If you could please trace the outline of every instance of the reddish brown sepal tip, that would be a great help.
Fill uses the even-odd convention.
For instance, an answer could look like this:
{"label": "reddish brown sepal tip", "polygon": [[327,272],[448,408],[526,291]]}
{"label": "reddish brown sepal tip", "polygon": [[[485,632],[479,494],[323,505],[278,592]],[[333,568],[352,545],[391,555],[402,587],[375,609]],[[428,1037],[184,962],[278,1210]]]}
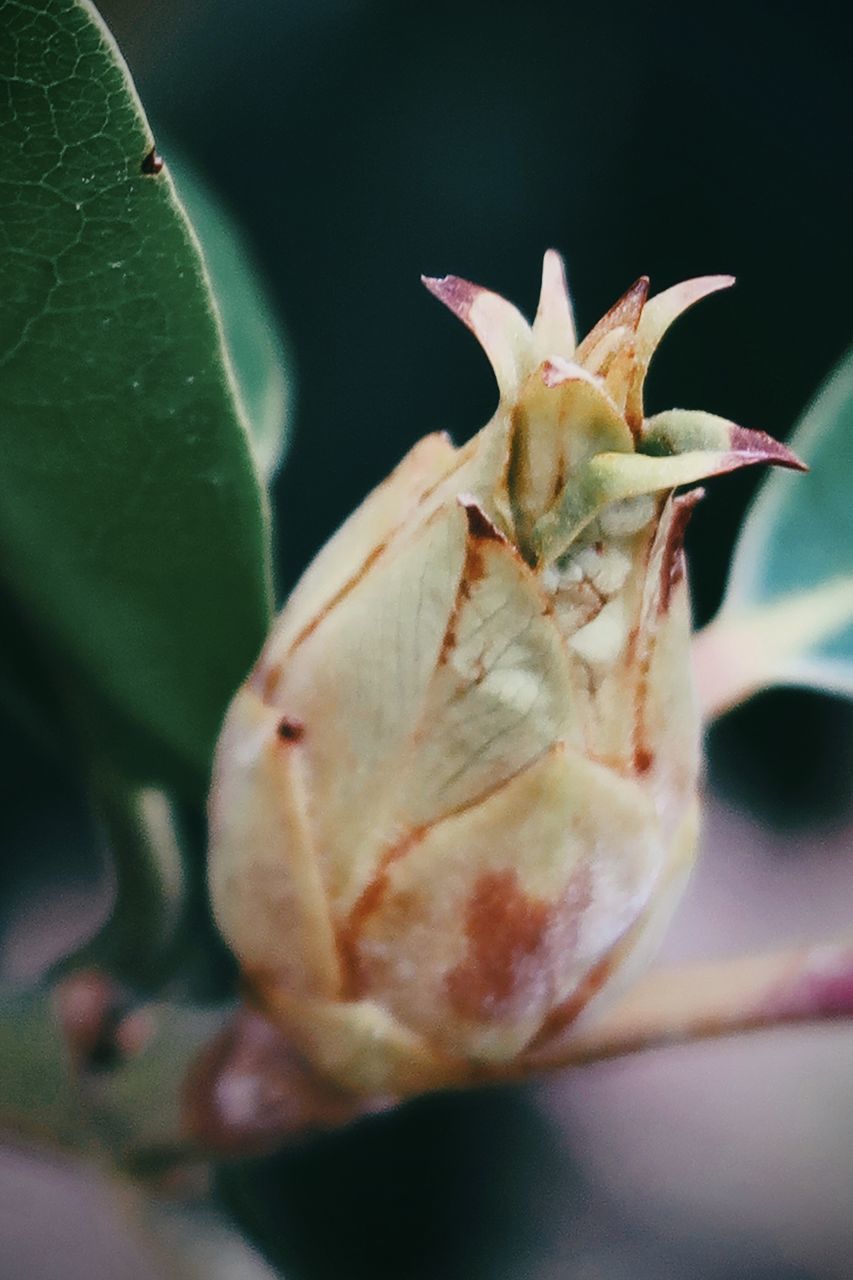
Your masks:
{"label": "reddish brown sepal tip", "polygon": [[648,295],[650,284],[650,277],[647,275],[641,275],[632,285],[624,297],[636,297],[641,298],[645,301]]}
{"label": "reddish brown sepal tip", "polygon": [[809,471],[808,466],[794,453],[783,444],[764,432],[735,426],[731,433],[731,450],[741,460],[770,463],[799,471]]}
{"label": "reddish brown sepal tip", "polygon": [[623,324],[632,329],[636,329],[644,306],[647,300],[650,286],[650,278],[642,274],[617,301],[610,309],[596,329],[605,321],[610,321],[609,327],[614,327],[619,324]]}
{"label": "reddish brown sepal tip", "polygon": [[421,275],[421,281],[430,292],[447,306],[461,320],[465,321],[480,289],[477,285],[453,275],[436,278]]}

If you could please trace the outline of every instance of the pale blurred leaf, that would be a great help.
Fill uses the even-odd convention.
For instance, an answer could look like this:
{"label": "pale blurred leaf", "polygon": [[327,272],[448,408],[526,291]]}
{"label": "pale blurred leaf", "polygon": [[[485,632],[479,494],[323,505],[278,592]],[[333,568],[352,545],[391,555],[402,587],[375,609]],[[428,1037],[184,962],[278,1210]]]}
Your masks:
{"label": "pale blurred leaf", "polygon": [[696,661],[702,701],[708,715],[717,714],[763,687],[776,684],[797,685],[853,696],[853,351],[826,381],[788,443],[811,468],[804,476],[776,471],[767,475],[748,514],[736,548],[727,592],[719,615],[696,639]]}

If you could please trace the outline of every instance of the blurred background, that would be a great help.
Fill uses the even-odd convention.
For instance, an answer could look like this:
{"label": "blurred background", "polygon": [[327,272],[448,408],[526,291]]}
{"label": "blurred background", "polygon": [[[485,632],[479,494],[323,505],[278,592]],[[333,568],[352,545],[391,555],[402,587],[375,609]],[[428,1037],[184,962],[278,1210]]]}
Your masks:
{"label": "blurred background", "polygon": [[[783,438],[852,337],[850,34],[820,6],[788,2],[699,5],[462,0],[417,7],[390,0],[103,0],[100,6],[130,65],[168,164],[170,145],[195,165],[241,225],[290,336],[297,382],[292,448],[275,490],[281,595],[331,531],[419,436],[440,426],[462,441],[489,417],[496,397],[488,365],[470,335],[419,286],[419,274],[461,273],[534,310],[542,251],[551,244],[565,254],[581,330],[590,326],[641,272],[659,289],[690,275],[732,271],[739,287],[692,312],[666,341],[649,381],[650,408],[703,407]],[[223,1195],[272,1260],[291,1277],[501,1280],[847,1280],[853,1248],[853,1030],[823,1028],[674,1051],[576,1073],[533,1087],[427,1100],[219,1178]],[[813,694],[774,691],[729,716],[710,736],[704,860],[667,946],[667,958],[707,956],[833,934],[849,927],[853,897],[853,718],[849,705]],[[70,778],[2,720],[2,809],[8,829],[0,862],[0,898],[9,927],[0,961],[7,976],[28,974],[106,910],[101,868]],[[30,1157],[0,1160],[0,1277],[48,1277],[61,1255],[63,1277],[143,1277],[151,1274],[115,1225],[96,1182],[81,1193],[78,1173]],[[748,473],[713,483],[688,535],[698,624],[717,608],[736,530],[758,477]]]}

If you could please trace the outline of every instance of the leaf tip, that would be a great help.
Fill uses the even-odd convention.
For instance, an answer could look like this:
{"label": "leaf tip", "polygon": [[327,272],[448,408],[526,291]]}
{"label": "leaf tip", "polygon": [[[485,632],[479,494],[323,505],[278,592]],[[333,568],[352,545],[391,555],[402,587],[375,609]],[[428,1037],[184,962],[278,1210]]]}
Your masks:
{"label": "leaf tip", "polygon": [[429,277],[422,274],[421,281],[431,294],[442,302],[460,319],[466,323],[472,306],[480,290],[476,285],[457,276]]}

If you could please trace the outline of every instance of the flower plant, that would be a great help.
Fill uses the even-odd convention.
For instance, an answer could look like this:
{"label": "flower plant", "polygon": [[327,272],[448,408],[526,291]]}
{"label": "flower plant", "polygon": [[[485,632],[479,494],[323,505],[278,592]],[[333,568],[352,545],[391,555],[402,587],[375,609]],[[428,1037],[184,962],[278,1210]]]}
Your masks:
{"label": "flower plant", "polygon": [[[28,985],[0,988],[0,1123],[12,1133],[53,1143],[129,1179],[155,1225],[165,1175],[185,1194],[188,1170],[267,1151],[426,1091],[520,1078],[669,1043],[853,1014],[853,938],[673,971],[647,968],[696,852],[702,726],[771,684],[799,684],[849,697],[853,691],[853,358],[834,371],[786,445],[700,410],[646,414],[642,386],[655,347],[682,311],[732,282],[720,275],[684,282],[651,296],[642,277],[579,343],[561,257],[548,251],[533,323],[502,297],[454,276],[424,282],[477,336],[497,376],[495,416],[465,444],[435,433],[420,441],[331,538],[275,617],[269,487],[287,448],[291,379],[288,349],[238,233],[191,172],[157,145],[115,42],[88,0],[0,2],[0,162],[9,199],[3,219],[0,519],[0,697],[15,722],[70,761],[104,833],[116,881],[112,914],[102,928]],[[727,592],[716,619],[692,636],[683,539],[702,481],[753,463],[780,464],[762,483],[736,546]],[[213,1231],[209,1206],[189,1235]]]}

